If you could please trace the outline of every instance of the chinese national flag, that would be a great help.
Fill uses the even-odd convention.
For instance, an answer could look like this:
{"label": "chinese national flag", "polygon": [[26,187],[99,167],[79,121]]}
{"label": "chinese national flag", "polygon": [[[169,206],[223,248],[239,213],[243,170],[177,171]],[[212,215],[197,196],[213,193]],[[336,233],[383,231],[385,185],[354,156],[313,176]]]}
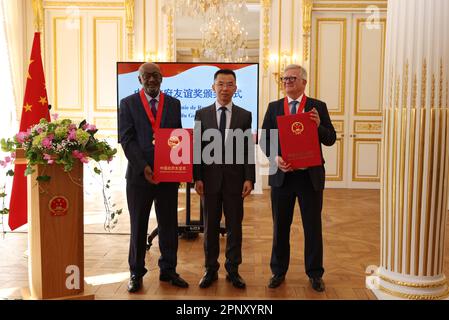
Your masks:
{"label": "chinese national flag", "polygon": [[[27,81],[26,85],[20,124],[20,131],[26,131],[31,126],[38,123],[41,118],[46,118],[49,122],[50,120],[44,74],[41,56],[40,33],[35,32],[27,76]],[[11,193],[9,218],[8,223],[11,231],[27,223],[27,179],[24,175],[26,164],[16,164],[14,169],[15,173],[13,179],[12,191]]]}

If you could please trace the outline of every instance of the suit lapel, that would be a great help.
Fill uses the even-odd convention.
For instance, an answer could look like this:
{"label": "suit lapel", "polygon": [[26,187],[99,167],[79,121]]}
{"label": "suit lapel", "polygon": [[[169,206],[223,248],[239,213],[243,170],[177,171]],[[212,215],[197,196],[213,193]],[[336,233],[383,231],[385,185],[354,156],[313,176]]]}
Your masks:
{"label": "suit lapel", "polygon": [[215,104],[213,104],[208,107],[208,111],[209,115],[206,120],[208,121],[207,126],[209,128],[213,128],[218,129],[217,120],[217,115],[216,108]]}
{"label": "suit lapel", "polygon": [[313,109],[313,104],[312,100],[308,97],[307,98],[306,105],[304,109],[304,112],[308,112]]}
{"label": "suit lapel", "polygon": [[167,96],[164,97],[164,102],[162,114],[161,125],[159,126],[164,127],[166,127],[166,120],[168,108],[169,108],[169,104],[167,100]]}
{"label": "suit lapel", "polygon": [[230,125],[230,129],[235,129],[237,128],[238,114],[239,111],[235,104],[233,104],[232,107],[231,120]]}

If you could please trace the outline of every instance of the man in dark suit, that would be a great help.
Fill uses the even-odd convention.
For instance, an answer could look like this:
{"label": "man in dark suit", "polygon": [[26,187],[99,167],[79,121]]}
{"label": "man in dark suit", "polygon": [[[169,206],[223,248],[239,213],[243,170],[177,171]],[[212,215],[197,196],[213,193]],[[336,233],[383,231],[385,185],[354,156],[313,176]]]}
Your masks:
{"label": "man in dark suit", "polygon": [[[213,88],[217,98],[215,103],[196,112],[195,119],[195,137],[201,129],[201,164],[194,166],[195,189],[202,199],[204,218],[204,237],[205,265],[206,271],[199,284],[200,288],[207,288],[218,279],[219,235],[221,218],[223,209],[225,218],[227,237],[225,267],[228,273],[226,277],[236,288],[245,288],[246,284],[238,272],[238,268],[242,261],[242,255],[241,251],[242,241],[243,199],[251,193],[255,181],[254,146],[251,134],[251,113],[233,104],[232,99],[237,88],[236,83],[236,77],[234,71],[227,69],[222,69],[215,72]],[[207,153],[212,143],[214,147],[211,153]],[[209,140],[205,137],[211,135],[215,138]]]}
{"label": "man in dark suit", "polygon": [[269,181],[271,188],[271,195],[273,222],[273,242],[270,266],[273,273],[268,285],[271,289],[278,287],[284,280],[288,269],[290,256],[290,231],[296,199],[298,199],[300,208],[304,232],[305,244],[305,268],[313,289],[320,292],[325,289],[322,277],[324,272],[323,263],[323,247],[321,217],[325,179],[324,159],[321,152],[323,165],[319,166],[293,170],[290,164],[282,159],[278,141],[270,141],[270,134],[267,130],[278,129],[277,116],[285,115],[284,104],[291,114],[302,112],[308,112],[312,120],[316,123],[320,143],[330,147],[336,140],[336,133],[330,119],[327,108],[325,103],[305,96],[304,92],[307,82],[307,73],[300,65],[290,65],[285,68],[282,81],[287,97],[270,103],[266,112],[262,126],[261,147],[264,152],[277,167],[274,174],[270,174]]}
{"label": "man in dark suit", "polygon": [[140,91],[121,100],[119,114],[119,127],[120,141],[128,162],[126,175],[127,183],[126,188],[128,207],[130,215],[131,231],[129,254],[129,261],[131,277],[128,286],[128,292],[135,292],[141,289],[143,276],[147,273],[145,266],[146,242],[149,217],[151,207],[154,201],[158,226],[159,246],[161,254],[158,264],[160,269],[159,279],[183,288],[188,287],[188,283],[176,273],[178,240],[178,225],[177,214],[178,192],[179,183],[158,183],[153,179],[154,157],[154,135],[158,128],[181,128],[181,106],[179,100],[163,94],[160,90],[162,75],[158,65],[151,63],[143,63],[139,69],[139,81],[143,87]]}

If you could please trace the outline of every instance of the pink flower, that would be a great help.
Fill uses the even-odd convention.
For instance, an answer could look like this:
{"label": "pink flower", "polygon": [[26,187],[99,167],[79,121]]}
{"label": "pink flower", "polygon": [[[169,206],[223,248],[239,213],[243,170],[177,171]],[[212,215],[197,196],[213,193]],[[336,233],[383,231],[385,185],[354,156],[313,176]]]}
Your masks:
{"label": "pink flower", "polygon": [[16,136],[16,140],[20,143],[24,143],[25,139],[28,137],[29,133],[27,132],[19,132]]}
{"label": "pink flower", "polygon": [[97,129],[95,125],[91,124],[85,124],[83,127],[84,130],[87,131],[95,131]]}
{"label": "pink flower", "polygon": [[0,161],[0,166],[4,168],[8,165],[7,164],[5,161],[1,160]]}
{"label": "pink flower", "polygon": [[39,127],[36,129],[37,133],[39,133],[39,134],[43,132],[43,129]]}
{"label": "pink flower", "polygon": [[5,162],[8,163],[12,162],[11,161],[11,157],[7,156],[5,158]]}
{"label": "pink flower", "polygon": [[70,130],[76,130],[77,129],[75,123],[74,125],[73,123],[69,125],[68,128]]}
{"label": "pink flower", "polygon": [[51,160],[52,156],[48,154],[44,153],[43,156],[44,159],[47,160]]}
{"label": "pink flower", "polygon": [[76,130],[72,129],[70,129],[68,136],[68,140],[75,140],[76,138]]}
{"label": "pink flower", "polygon": [[79,150],[75,150],[73,151],[72,152],[72,156],[78,159],[82,162],[84,163],[88,163],[88,159],[87,159],[85,154],[81,152],[77,151]]}
{"label": "pink flower", "polygon": [[55,161],[51,159],[46,162],[49,164],[53,164],[54,162]]}
{"label": "pink flower", "polygon": [[12,152],[11,154],[11,158],[14,159],[16,158],[16,152]]}
{"label": "pink flower", "polygon": [[54,135],[50,134],[52,135],[50,135],[42,140],[42,145],[43,147],[48,149],[51,148],[52,144],[52,141],[54,137]]}
{"label": "pink flower", "polygon": [[59,115],[58,113],[53,113],[55,114],[52,114],[53,119],[56,121],[58,119]]}

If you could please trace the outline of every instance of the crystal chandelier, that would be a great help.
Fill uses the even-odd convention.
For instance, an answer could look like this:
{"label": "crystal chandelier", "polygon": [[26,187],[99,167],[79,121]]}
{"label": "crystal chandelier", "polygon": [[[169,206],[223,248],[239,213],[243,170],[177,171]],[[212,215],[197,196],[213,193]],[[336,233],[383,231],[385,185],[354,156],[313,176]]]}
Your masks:
{"label": "crystal chandelier", "polygon": [[203,18],[205,22],[200,29],[202,36],[202,52],[205,57],[216,61],[227,62],[240,62],[249,59],[246,55],[247,39],[247,33],[239,20],[235,17],[247,13],[246,0],[167,0],[165,8],[171,10],[180,16],[199,17]]}
{"label": "crystal chandelier", "polygon": [[234,18],[233,15],[228,12],[224,12],[221,16],[215,16],[215,18],[211,19],[201,27],[202,37],[202,47],[204,56],[207,58],[222,62],[240,62],[245,61],[249,58],[246,56],[247,38],[247,33],[244,28],[240,23],[240,21]]}

